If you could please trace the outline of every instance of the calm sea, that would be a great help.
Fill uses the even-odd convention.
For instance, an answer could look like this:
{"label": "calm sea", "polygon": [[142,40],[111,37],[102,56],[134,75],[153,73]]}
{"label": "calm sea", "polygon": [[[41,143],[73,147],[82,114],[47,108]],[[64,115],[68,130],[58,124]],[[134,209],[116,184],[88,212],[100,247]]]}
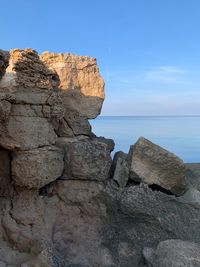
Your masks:
{"label": "calm sea", "polygon": [[200,162],[200,116],[183,116],[179,117],[169,116],[160,117],[156,116],[101,116],[91,121],[92,127],[94,133],[99,136],[103,136],[108,138],[112,138],[115,142],[115,151],[121,150],[127,153],[130,145],[135,143],[138,138],[142,136],[163,147],[174,153],[180,157],[186,162]]}

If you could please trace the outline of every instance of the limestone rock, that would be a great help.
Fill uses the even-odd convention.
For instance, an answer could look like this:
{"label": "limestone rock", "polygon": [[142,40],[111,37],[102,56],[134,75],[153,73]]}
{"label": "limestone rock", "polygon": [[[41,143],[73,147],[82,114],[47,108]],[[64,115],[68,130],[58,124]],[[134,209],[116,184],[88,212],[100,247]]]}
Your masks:
{"label": "limestone rock", "polygon": [[56,139],[56,135],[54,131],[53,126],[48,122],[46,118],[35,117],[15,116],[11,116],[9,119],[7,129],[8,129],[8,133],[11,137],[13,139],[20,145],[20,149],[23,150],[32,149],[43,146],[47,146],[53,144],[55,144]]}
{"label": "limestone rock", "polygon": [[108,178],[111,165],[112,162],[110,154],[110,147],[105,143],[98,140],[98,137],[93,139],[86,139],[81,141],[75,142],[68,142],[64,145],[65,149],[65,167],[63,175],[64,179],[71,179],[92,180],[105,180]]}
{"label": "limestone rock", "polygon": [[185,169],[183,161],[173,154],[153,143],[142,137],[141,136],[134,146],[131,146],[129,152],[127,160],[128,160],[130,168],[130,178],[137,182],[141,181],[150,185],[157,185],[177,195],[180,195],[184,193],[186,185],[185,184]]}
{"label": "limestone rock", "polygon": [[167,240],[160,242],[157,248],[154,253],[154,257],[152,267],[178,267],[182,266],[199,267],[200,265],[200,245],[195,243],[186,241],[179,240],[175,240],[171,239],[173,240]]}
{"label": "limestone rock", "polygon": [[88,57],[78,56],[71,54],[58,54],[46,52],[39,56],[44,65],[58,74],[60,80],[60,84],[59,88],[63,89],[66,92],[64,96],[64,100],[68,109],[74,110],[78,112],[79,114],[91,119],[96,117],[100,113],[102,104],[104,99],[104,82],[99,73],[98,67],[97,66],[96,59]]}
{"label": "limestone rock", "polygon": [[75,136],[80,135],[86,135],[90,136],[91,132],[91,127],[86,117],[83,116],[78,113],[79,112],[74,111],[66,110],[65,117],[64,117],[66,122],[67,122],[69,126],[72,130]]}
{"label": "limestone rock", "polygon": [[10,171],[11,167],[11,161],[10,154],[8,151],[4,150],[0,150],[0,197],[4,197],[9,196],[11,197],[13,193],[13,188],[11,182],[11,175]]}
{"label": "limestone rock", "polygon": [[52,146],[50,147],[46,147],[24,151],[18,151],[14,152],[13,156],[12,165],[12,177],[15,184],[20,187],[33,188],[40,188],[49,183],[57,179],[62,175],[63,167],[63,154],[62,149],[57,148]]}
{"label": "limestone rock", "polygon": [[6,72],[2,79],[0,83],[0,88],[7,88],[9,89],[18,87],[27,88],[38,88],[47,89],[54,88],[58,87],[59,83],[59,79],[58,75],[54,72],[48,69],[40,60],[37,52],[31,49],[26,49],[22,50],[18,49],[14,49],[9,52],[9,64],[6,70]]}
{"label": "limestone rock", "polygon": [[[104,237],[107,233],[104,232],[104,228],[107,220],[109,220],[106,205],[106,200],[104,197],[104,185],[98,182],[93,181],[67,180],[62,181],[58,179],[58,191],[59,197],[57,202],[55,196],[49,199],[45,199],[46,206],[45,213],[46,221],[54,221],[53,230],[53,242],[55,246],[62,254],[66,261],[70,263],[69,266],[105,266],[103,267],[115,266],[113,260],[113,256],[111,251],[103,241]],[[52,215],[54,212],[54,219],[52,219]]]}

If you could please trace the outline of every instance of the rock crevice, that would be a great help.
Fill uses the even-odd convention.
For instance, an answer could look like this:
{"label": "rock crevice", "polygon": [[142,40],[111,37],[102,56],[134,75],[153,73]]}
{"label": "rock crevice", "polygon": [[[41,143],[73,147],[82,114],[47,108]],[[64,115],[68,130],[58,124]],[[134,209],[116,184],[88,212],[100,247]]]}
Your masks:
{"label": "rock crevice", "polygon": [[114,142],[110,139],[94,136],[88,119],[94,118],[100,113],[104,97],[104,83],[94,58],[65,54],[57,54],[46,52],[41,55],[31,49],[20,50],[15,49],[8,52],[0,50],[0,266],[12,267],[136,267],[199,266],[200,252],[199,248],[200,238],[199,232],[200,208],[199,165],[185,164],[176,156],[144,138],[140,138],[130,149],[128,154],[117,152],[112,160],[111,153],[114,148]]}

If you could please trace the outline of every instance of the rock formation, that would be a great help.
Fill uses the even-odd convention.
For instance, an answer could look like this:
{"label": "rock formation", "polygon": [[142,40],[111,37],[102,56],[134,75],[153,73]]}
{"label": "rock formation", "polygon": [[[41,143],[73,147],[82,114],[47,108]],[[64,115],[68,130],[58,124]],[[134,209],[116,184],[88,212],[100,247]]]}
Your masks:
{"label": "rock formation", "polygon": [[95,118],[100,112],[104,97],[104,83],[99,73],[95,59],[68,54],[54,54],[46,52],[40,55],[32,49],[0,51],[0,267],[131,267],[200,266],[199,232],[200,208],[199,166],[191,164],[184,164],[179,158],[145,139],[141,137],[136,144],[130,147],[129,153],[117,152],[112,161],[111,154],[115,144],[112,140],[96,136],[92,132],[88,119]]}

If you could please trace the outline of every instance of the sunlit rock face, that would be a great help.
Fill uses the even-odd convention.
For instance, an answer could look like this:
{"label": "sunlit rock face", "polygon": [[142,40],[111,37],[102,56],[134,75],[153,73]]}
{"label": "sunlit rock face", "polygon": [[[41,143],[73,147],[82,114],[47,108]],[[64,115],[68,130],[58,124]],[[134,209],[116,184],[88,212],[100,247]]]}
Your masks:
{"label": "sunlit rock face", "polygon": [[66,92],[65,96],[65,100],[69,107],[69,108],[74,109],[80,114],[89,118],[93,118],[97,116],[100,112],[101,108],[104,98],[104,82],[100,75],[96,60],[97,59],[89,57],[83,56],[78,56],[71,54],[58,54],[46,52],[39,57],[44,64],[46,66],[58,74],[60,81],[59,87]]}
{"label": "sunlit rock face", "polygon": [[19,50],[21,49],[14,49],[9,52],[9,63],[6,72],[1,81],[0,87],[11,89],[12,88],[36,88],[47,89],[54,88],[58,87],[59,83],[59,79],[57,75],[48,69],[40,60],[37,52],[31,49]]}

